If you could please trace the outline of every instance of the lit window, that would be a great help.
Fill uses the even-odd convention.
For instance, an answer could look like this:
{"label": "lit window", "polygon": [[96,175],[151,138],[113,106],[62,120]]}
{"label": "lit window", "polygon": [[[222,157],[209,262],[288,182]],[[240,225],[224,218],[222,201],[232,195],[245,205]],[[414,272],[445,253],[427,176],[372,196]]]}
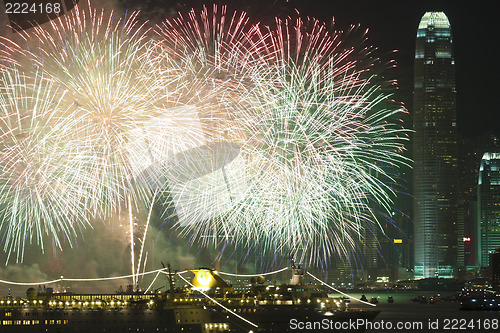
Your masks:
{"label": "lit window", "polygon": [[448,51],[436,51],[435,54],[436,58],[451,58],[451,53]]}

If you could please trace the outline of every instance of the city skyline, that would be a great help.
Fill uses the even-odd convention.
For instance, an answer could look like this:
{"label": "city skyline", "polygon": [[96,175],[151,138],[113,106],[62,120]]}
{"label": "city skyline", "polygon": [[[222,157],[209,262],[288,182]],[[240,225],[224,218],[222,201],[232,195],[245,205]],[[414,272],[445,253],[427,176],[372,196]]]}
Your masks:
{"label": "city skyline", "polygon": [[76,9],[44,26],[13,33],[0,0],[0,319],[0,331],[124,331],[269,332],[301,330],[318,331],[388,332],[395,330],[432,332],[455,327],[472,331],[498,330],[500,319],[500,114],[493,103],[494,76],[493,9],[449,1],[336,2],[307,0],[172,1],[140,0],[81,0]]}

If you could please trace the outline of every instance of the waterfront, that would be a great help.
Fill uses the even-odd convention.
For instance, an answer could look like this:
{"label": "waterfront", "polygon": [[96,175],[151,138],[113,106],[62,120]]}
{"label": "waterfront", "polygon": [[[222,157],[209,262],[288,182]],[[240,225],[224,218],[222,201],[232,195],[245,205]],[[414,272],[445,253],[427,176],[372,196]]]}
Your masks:
{"label": "waterfront", "polygon": [[[365,309],[369,308],[381,311],[372,323],[373,325],[366,330],[366,333],[395,332],[497,332],[500,330],[500,313],[497,311],[464,311],[460,310],[460,302],[438,301],[434,304],[413,302],[412,299],[419,296],[424,296],[428,299],[432,296],[437,296],[439,293],[442,298],[455,295],[455,292],[427,291],[399,291],[390,290],[386,291],[372,291],[364,293],[369,301],[372,297],[376,297],[380,300],[376,307],[371,307],[355,301],[350,301],[350,307],[356,309],[361,308]],[[357,299],[360,299],[362,294],[358,292],[352,293],[346,292]],[[394,297],[394,303],[387,303],[388,296]],[[401,328],[397,328],[399,323]]]}

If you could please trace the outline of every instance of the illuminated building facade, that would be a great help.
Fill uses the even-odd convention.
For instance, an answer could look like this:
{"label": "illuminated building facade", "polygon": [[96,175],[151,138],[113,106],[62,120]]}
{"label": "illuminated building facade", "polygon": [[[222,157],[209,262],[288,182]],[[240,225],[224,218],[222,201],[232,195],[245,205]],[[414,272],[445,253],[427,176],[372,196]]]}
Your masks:
{"label": "illuminated building facade", "polygon": [[413,124],[415,132],[413,138],[413,157],[414,161],[413,190],[415,198],[414,216],[415,262],[415,277],[453,277],[457,261],[458,222],[457,217],[458,195],[458,136],[456,124],[456,107],[455,66],[452,41],[451,27],[447,16],[442,12],[428,12],[423,15],[417,31],[414,76]]}
{"label": "illuminated building facade", "polygon": [[489,267],[489,255],[495,252],[496,248],[500,248],[500,153],[493,153],[487,152],[484,153],[480,164],[478,180],[478,189],[477,193],[478,199],[478,233],[479,237],[478,242],[478,262],[481,267]]}
{"label": "illuminated building facade", "polygon": [[489,259],[490,267],[489,265],[491,284],[494,290],[498,292],[500,291],[500,248],[499,248],[494,251],[494,252],[489,254]]}

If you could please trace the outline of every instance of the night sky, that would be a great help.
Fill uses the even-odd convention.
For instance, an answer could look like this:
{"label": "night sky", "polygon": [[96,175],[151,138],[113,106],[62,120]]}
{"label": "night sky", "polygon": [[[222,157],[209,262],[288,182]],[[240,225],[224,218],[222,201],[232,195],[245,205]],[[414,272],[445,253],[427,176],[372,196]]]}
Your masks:
{"label": "night sky", "polygon": [[[493,99],[498,88],[495,78],[498,72],[495,41],[498,27],[493,25],[498,19],[496,12],[490,7],[468,2],[448,1],[358,1],[278,0],[229,1],[233,9],[245,9],[251,16],[265,21],[276,15],[284,17],[288,13],[293,13],[294,7],[304,16],[308,15],[330,23],[334,16],[336,24],[335,29],[346,30],[350,24],[358,24],[369,29],[368,38],[373,45],[380,47],[380,53],[389,55],[392,50],[399,50],[393,56],[399,65],[395,75],[399,82],[400,92],[396,99],[403,101],[411,113],[412,109],[413,63],[417,27],[422,16],[426,11],[443,11],[449,18],[452,28],[455,49],[457,97],[458,128],[463,137],[473,138],[489,131],[500,134],[500,109],[493,104]],[[199,6],[203,1],[183,1],[186,7]],[[133,6],[134,0],[123,0],[123,2]],[[228,3],[228,1],[216,1],[221,4]],[[174,1],[166,1],[173,5]]]}
{"label": "night sky", "polygon": [[465,137],[474,137],[491,130],[500,135],[500,109],[492,103],[499,84],[495,80],[498,73],[495,40],[498,27],[493,25],[498,19],[496,12],[486,6],[457,1],[335,1],[293,0],[289,2],[305,15],[310,15],[329,22],[334,15],[336,24],[343,30],[351,24],[359,24],[370,29],[368,37],[373,45],[379,46],[382,53],[397,49],[398,53],[394,55],[399,67],[396,73],[400,86],[400,98],[412,113],[413,60],[417,27],[423,14],[427,11],[444,11],[451,23],[455,50],[457,95],[457,122],[460,133]]}
{"label": "night sky", "polygon": [[399,53],[395,56],[399,66],[397,78],[400,82],[401,98],[410,110],[412,105],[413,63],[416,31],[422,15],[427,11],[444,11],[451,23],[454,44],[456,67],[458,129],[464,137],[472,137],[480,135],[487,131],[493,131],[499,134],[500,128],[500,113],[498,107],[493,106],[493,97],[498,85],[494,79],[499,67],[495,64],[497,51],[495,44],[497,27],[492,26],[497,19],[491,8],[457,1],[352,1],[348,2],[330,1],[299,1],[296,5],[303,8],[302,12],[326,19],[330,15],[334,15],[337,23],[341,26],[359,22],[370,29],[370,39],[374,45],[380,46],[381,50],[399,49]]}
{"label": "night sky", "polygon": [[[293,15],[296,9],[304,16],[311,16],[330,23],[335,18],[334,29],[345,30],[352,24],[360,24],[362,28],[369,28],[368,38],[371,44],[378,47],[381,55],[394,57],[398,65],[394,78],[399,81],[400,92],[395,99],[403,101],[410,112],[412,111],[413,61],[417,26],[423,14],[427,11],[444,11],[451,23],[455,49],[457,88],[458,129],[463,136],[473,138],[491,130],[500,136],[500,113],[498,107],[493,105],[493,97],[499,85],[494,81],[498,71],[496,63],[496,35],[497,27],[493,25],[498,20],[496,12],[491,6],[481,5],[481,1],[473,4],[469,2],[429,0],[415,1],[362,1],[308,0],[215,0],[219,4],[228,4],[230,10],[245,10],[254,21],[270,23],[275,16],[282,17]],[[139,9],[144,13],[144,17],[154,21],[173,16],[178,9],[200,8],[204,4],[209,4],[215,2],[199,0],[186,1],[164,0],[96,0],[92,2],[95,7],[104,6],[118,11],[128,9]],[[6,20],[5,14],[1,12],[0,20]],[[398,53],[391,54],[391,50],[398,50]],[[85,4],[87,0],[80,0],[80,4]]]}

